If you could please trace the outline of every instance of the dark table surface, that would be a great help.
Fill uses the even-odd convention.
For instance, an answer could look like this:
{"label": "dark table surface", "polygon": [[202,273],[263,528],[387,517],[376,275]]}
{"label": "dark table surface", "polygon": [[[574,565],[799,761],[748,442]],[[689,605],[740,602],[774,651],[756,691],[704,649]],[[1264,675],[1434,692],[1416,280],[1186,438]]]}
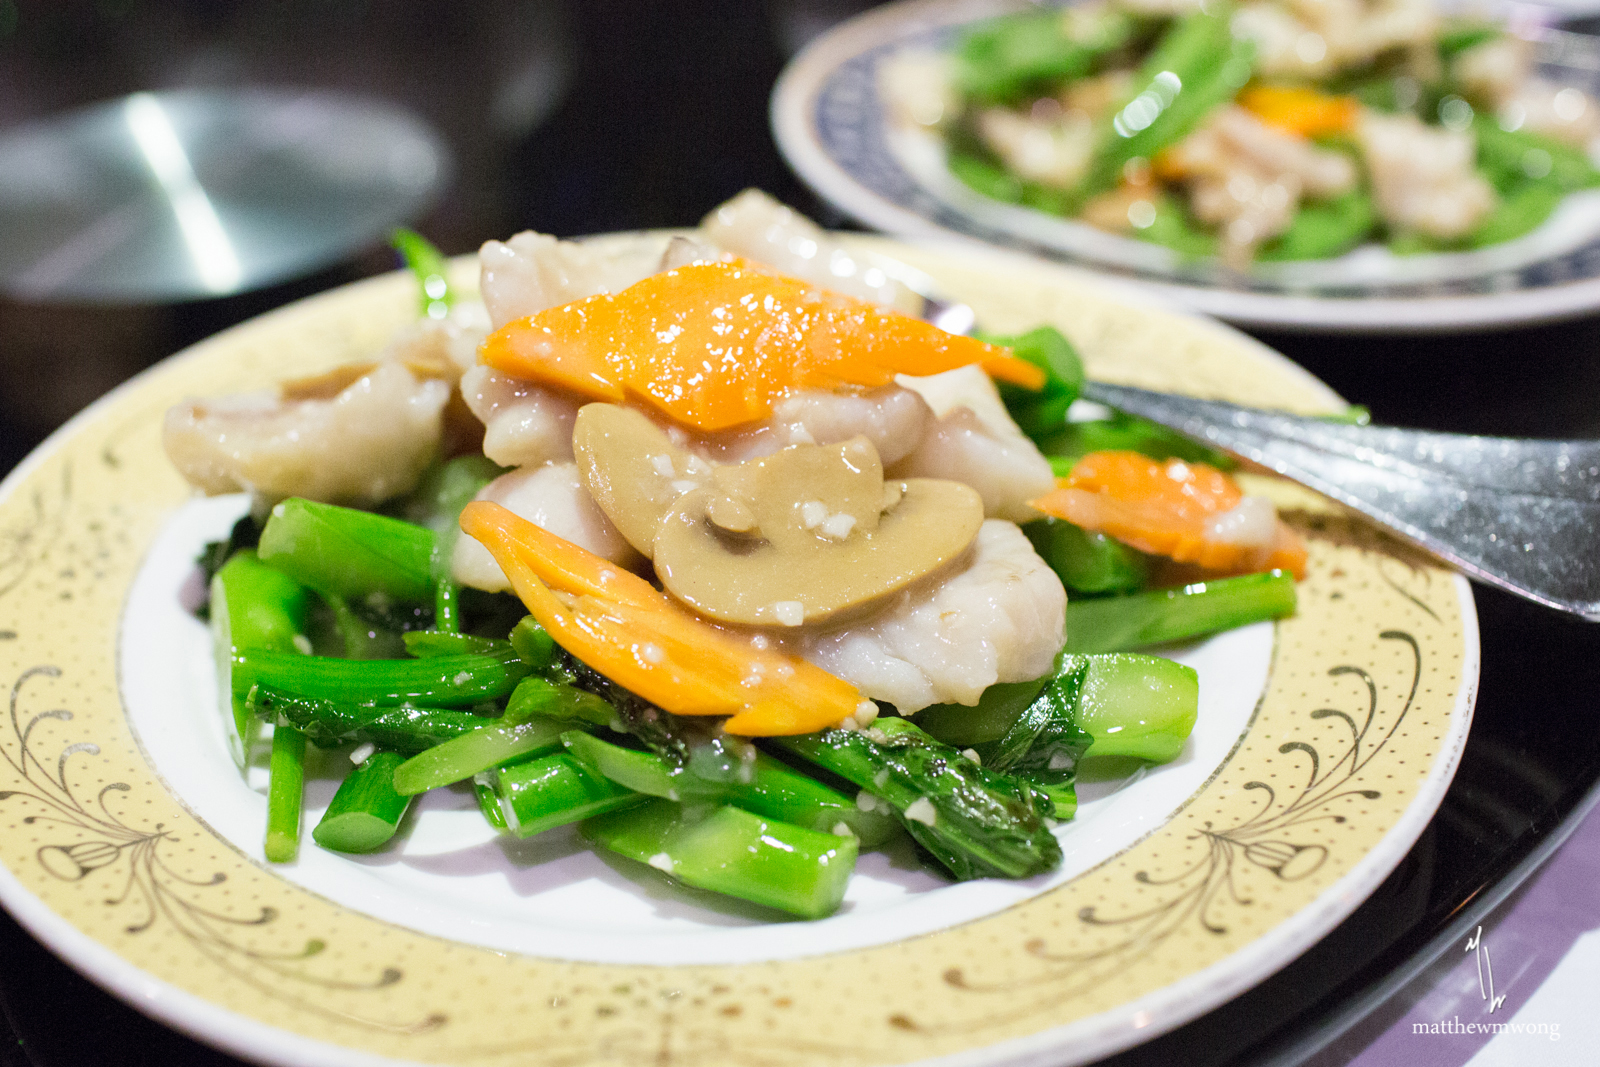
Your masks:
{"label": "dark table surface", "polygon": [[[843,223],[800,187],[774,149],[766,123],[767,91],[785,60],[809,35],[867,5],[847,0],[780,0],[740,4],[693,0],[430,4],[286,0],[270,3],[0,0],[0,127],[137,89],[256,84],[321,86],[377,94],[409,107],[443,132],[458,158],[455,183],[418,227],[452,253],[527,227],[564,235],[690,223],[745,186],[759,185],[829,224]],[[1594,724],[1600,681],[1600,629],[1479,587],[1483,669],[1475,722],[1453,785],[1414,849],[1366,904],[1298,962],[1209,1015],[1110,1061],[1119,1065],[1299,1063],[1376,1008],[1441,951],[1454,944],[1541,861],[1591,800],[1600,777],[1600,732]],[[1560,437],[1600,437],[1600,319],[1599,315],[1535,328],[1394,338],[1285,333],[1257,334],[1387,423],[1452,431]],[[333,270],[257,293],[170,306],[107,308],[31,305],[0,299],[0,473],[9,469],[56,425],[112,385],[193,341],[280,303],[390,267],[388,253],[369,247]],[[0,1067],[238,1063],[153,1022],[81,978],[0,911]]]}

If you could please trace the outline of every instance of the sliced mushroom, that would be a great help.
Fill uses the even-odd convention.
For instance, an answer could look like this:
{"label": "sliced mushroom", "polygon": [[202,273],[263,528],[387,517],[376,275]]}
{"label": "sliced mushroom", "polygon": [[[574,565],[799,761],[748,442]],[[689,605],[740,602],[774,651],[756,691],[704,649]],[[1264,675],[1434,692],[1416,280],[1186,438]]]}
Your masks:
{"label": "sliced mushroom", "polygon": [[[731,532],[713,519],[721,489],[697,489],[681,497],[663,519],[655,544],[656,572],[668,592],[708,617],[736,624],[793,626],[821,622],[893,594],[963,554],[983,522],[983,501],[973,489],[959,483],[930,479],[911,479],[896,483],[900,496],[891,503],[882,483],[861,478],[861,491],[871,491],[867,522],[852,509],[829,510],[819,523],[816,509],[805,506],[822,502],[811,490],[785,499],[761,493],[751,503],[761,534]],[[792,470],[757,480],[781,485]]]}
{"label": "sliced mushroom", "polygon": [[647,557],[652,556],[657,529],[668,509],[683,493],[710,483],[712,465],[675,446],[664,432],[639,411],[611,404],[595,403],[581,407],[574,422],[572,442],[577,467],[595,502],[631,545]]}
{"label": "sliced mushroom", "polygon": [[758,460],[715,466],[674,445],[668,435],[640,411],[598,402],[581,408],[574,425],[573,447],[578,469],[594,501],[628,542],[655,561],[657,574],[667,591],[712,619],[758,625],[797,625],[825,620],[890,594],[959,556],[973,540],[983,520],[983,502],[977,491],[958,483],[926,478],[885,483],[879,453],[864,435],[831,446],[797,445]]}
{"label": "sliced mushroom", "polygon": [[[726,531],[756,533],[781,545],[808,543],[817,536],[840,541],[856,530],[869,534],[876,530],[883,503],[883,472],[878,453],[867,437],[858,436],[840,444],[828,446],[794,446],[767,457],[715,468],[710,479],[723,498],[744,506],[754,522],[744,530],[712,520]],[[713,498],[712,509],[738,513]]]}

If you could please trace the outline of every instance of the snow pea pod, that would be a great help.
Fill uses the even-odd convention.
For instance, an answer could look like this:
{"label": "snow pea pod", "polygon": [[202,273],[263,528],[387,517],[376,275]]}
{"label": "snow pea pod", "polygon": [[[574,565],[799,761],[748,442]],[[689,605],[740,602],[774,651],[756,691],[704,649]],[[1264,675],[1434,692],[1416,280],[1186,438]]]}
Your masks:
{"label": "snow pea pod", "polygon": [[1522,130],[1505,131],[1494,118],[1480,115],[1474,120],[1473,131],[1477,140],[1477,163],[1479,168],[1502,193],[1508,193],[1530,181],[1548,185],[1569,192],[1600,184],[1600,174],[1582,150],[1547,137]]}
{"label": "snow pea pod", "polygon": [[1338,255],[1351,248],[1370,233],[1376,221],[1376,213],[1370,195],[1363,190],[1355,189],[1333,200],[1303,204],[1287,230],[1257,254],[1260,260],[1300,260],[1323,259]]}
{"label": "snow pea pod", "polygon": [[1540,226],[1554,211],[1566,194],[1559,186],[1534,181],[1504,196],[1496,207],[1466,239],[1467,247],[1479,248],[1504,242],[1522,236]]}
{"label": "snow pea pod", "polygon": [[1141,67],[1134,83],[1141,88],[1126,105],[1119,109],[1101,132],[1100,141],[1080,194],[1085,198],[1115,187],[1127,162],[1137,158],[1149,159],[1162,149],[1182,139],[1201,122],[1212,109],[1230,99],[1250,77],[1255,51],[1252,42],[1232,38],[1228,23],[1229,10],[1212,13],[1199,12],[1176,22]]}
{"label": "snow pea pod", "polygon": [[957,77],[965,93],[985,103],[1010,103],[1024,97],[1031,88],[1075,79],[1089,73],[1098,58],[1126,43],[1134,33],[1134,21],[1126,12],[1106,11],[1087,19],[1070,20],[1059,10],[1000,17],[981,24],[964,35],[956,51]]}

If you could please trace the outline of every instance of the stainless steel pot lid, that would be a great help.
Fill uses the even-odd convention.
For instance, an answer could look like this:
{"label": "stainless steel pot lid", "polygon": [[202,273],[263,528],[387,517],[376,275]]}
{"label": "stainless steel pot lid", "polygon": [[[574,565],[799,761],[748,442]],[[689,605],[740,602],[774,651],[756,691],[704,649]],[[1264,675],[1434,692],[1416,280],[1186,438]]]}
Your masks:
{"label": "stainless steel pot lid", "polygon": [[440,136],[415,116],[388,103],[327,91],[244,89],[137,93],[0,133],[0,291],[16,299],[101,303],[148,303],[225,296],[301,276],[340,261],[425,209],[450,176],[450,155]]}

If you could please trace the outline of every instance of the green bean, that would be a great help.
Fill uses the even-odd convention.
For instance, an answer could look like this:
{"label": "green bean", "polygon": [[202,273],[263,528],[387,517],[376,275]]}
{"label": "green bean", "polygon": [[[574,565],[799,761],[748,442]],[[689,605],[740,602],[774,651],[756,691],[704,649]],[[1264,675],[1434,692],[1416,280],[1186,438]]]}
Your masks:
{"label": "green bean", "polygon": [[1548,137],[1525,130],[1505,131],[1493,117],[1479,114],[1474,120],[1473,131],[1477,141],[1477,165],[1502,193],[1511,193],[1530,180],[1568,193],[1600,184],[1600,174],[1583,150]]}
{"label": "green bean", "polygon": [[1503,196],[1497,206],[1468,236],[1465,243],[1469,248],[1479,248],[1508,241],[1527,234],[1545,222],[1554,211],[1566,194],[1558,185],[1531,182]]}
{"label": "green bean", "polygon": [[339,788],[312,834],[314,840],[321,847],[341,852],[368,853],[382,847],[392,838],[411,801],[411,797],[397,792],[393,785],[394,772],[405,758],[396,752],[377,751],[351,770]]}
{"label": "green bean", "polygon": [[983,22],[963,35],[956,52],[956,77],[965,92],[985,103],[1010,103],[1024,96],[1031,89],[1077,78],[1089,72],[1097,58],[1127,42],[1133,34],[1133,20],[1121,11],[1107,11],[1083,25],[1071,23],[1057,10],[1006,16]]}
{"label": "green bean", "polygon": [[1219,2],[1212,12],[1198,12],[1180,18],[1158,42],[1133,79],[1139,91],[1110,121],[1103,130],[1081,192],[1083,199],[1112,188],[1118,183],[1125,165],[1132,159],[1151,159],[1158,151],[1182,139],[1216,107],[1230,99],[1249,80],[1254,58],[1254,46],[1249,40],[1233,38],[1229,30],[1230,6]]}
{"label": "green bean", "polygon": [[1191,638],[1255,622],[1291,615],[1297,606],[1294,578],[1280,571],[1264,573],[1204,581],[1177,588],[1110,597],[1071,600],[1067,612],[1067,651],[1082,653],[1122,651]]}
{"label": "green bean", "polygon": [[856,839],[795,826],[727,806],[704,814],[667,800],[651,799],[635,807],[586,821],[582,833],[603,847],[657,869],[683,884],[742,899],[809,919],[821,918],[836,911],[841,902],[858,854]]}

